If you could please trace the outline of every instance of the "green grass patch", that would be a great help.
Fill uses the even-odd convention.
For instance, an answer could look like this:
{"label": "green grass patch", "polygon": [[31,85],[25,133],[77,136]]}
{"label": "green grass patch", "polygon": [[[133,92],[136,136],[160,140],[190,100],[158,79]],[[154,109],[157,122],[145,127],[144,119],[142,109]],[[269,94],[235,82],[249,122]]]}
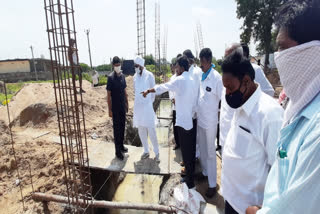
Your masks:
{"label": "green grass patch", "polygon": [[[8,83],[6,84],[7,96],[8,100],[9,100],[23,87],[24,83],[20,82],[18,83]],[[1,104],[5,104],[6,98],[5,94],[4,93],[0,93],[0,102]]]}

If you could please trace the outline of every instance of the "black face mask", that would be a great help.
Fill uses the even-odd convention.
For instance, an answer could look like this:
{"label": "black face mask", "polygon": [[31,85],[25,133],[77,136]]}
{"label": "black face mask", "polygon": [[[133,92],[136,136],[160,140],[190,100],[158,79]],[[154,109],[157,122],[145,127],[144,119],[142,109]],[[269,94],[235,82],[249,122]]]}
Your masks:
{"label": "black face mask", "polygon": [[242,104],[243,100],[243,97],[247,90],[247,88],[243,94],[240,90],[242,84],[241,82],[239,89],[231,94],[225,95],[226,101],[230,107],[235,109],[239,108]]}

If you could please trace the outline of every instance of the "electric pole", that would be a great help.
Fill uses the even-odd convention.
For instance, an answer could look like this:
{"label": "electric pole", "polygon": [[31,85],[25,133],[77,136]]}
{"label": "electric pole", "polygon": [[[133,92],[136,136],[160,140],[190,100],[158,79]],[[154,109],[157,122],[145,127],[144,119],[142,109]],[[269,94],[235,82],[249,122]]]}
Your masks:
{"label": "electric pole", "polygon": [[32,57],[34,68],[36,79],[38,81],[37,71],[36,68],[36,64],[34,59],[33,46],[31,45],[30,47],[32,55]]}
{"label": "electric pole", "polygon": [[88,45],[89,56],[90,62],[90,66],[92,70],[93,67],[92,66],[91,51],[90,46],[90,42],[89,37],[90,29],[88,29],[85,31],[87,35]]}

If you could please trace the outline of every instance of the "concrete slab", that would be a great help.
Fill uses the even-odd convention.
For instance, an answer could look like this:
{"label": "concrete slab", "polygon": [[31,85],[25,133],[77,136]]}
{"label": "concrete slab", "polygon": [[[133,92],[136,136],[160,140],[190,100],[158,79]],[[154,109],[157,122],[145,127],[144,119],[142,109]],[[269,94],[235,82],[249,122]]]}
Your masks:
{"label": "concrete slab", "polygon": [[163,175],[167,174],[180,173],[181,167],[179,164],[182,159],[180,150],[175,151],[170,147],[165,148],[160,146],[160,163],[157,163],[154,159],[154,154],[151,153],[148,159],[141,160],[141,156],[143,152],[143,148],[141,147],[130,146],[126,145],[129,151],[125,156],[125,158],[123,161],[119,160],[115,157],[115,151],[114,144],[105,142],[93,141],[89,141],[88,143],[89,163],[91,168],[93,168],[111,171],[123,172],[139,174],[148,174]]}

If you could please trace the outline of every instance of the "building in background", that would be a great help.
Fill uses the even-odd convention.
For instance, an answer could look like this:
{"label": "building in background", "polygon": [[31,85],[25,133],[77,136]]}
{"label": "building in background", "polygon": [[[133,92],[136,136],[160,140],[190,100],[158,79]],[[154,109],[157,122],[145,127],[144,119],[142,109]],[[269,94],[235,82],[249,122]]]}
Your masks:
{"label": "building in background", "polygon": [[[8,73],[22,73],[35,72],[34,64],[32,59],[8,59],[6,60],[0,60],[0,72],[1,74]],[[36,70],[38,72],[48,72],[52,71],[51,66],[51,61],[47,59],[39,58],[35,59],[33,60],[35,60]]]}

